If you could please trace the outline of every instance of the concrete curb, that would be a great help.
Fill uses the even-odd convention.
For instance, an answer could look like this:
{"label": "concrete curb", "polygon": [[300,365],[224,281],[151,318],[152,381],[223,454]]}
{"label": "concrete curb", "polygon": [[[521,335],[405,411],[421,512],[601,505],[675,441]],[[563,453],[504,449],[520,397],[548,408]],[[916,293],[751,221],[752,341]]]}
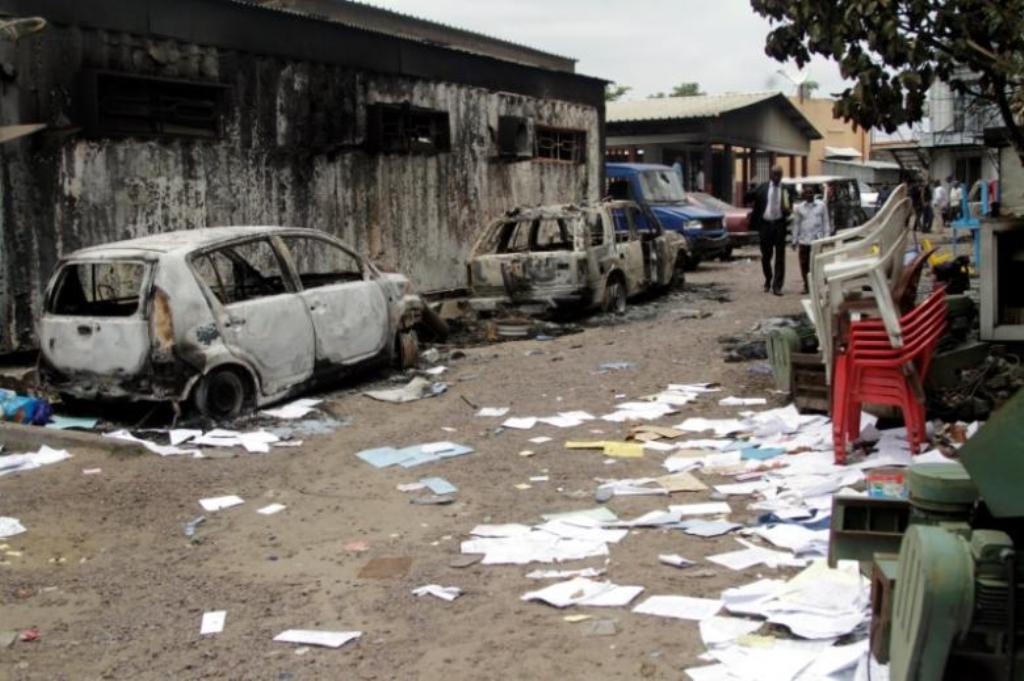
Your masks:
{"label": "concrete curb", "polygon": [[145,448],[133,442],[118,440],[87,432],[57,429],[11,423],[0,422],[0,442],[4,447],[4,453],[14,453],[38,450],[43,444],[57,449],[86,448],[101,450],[113,454],[123,454],[146,453]]}

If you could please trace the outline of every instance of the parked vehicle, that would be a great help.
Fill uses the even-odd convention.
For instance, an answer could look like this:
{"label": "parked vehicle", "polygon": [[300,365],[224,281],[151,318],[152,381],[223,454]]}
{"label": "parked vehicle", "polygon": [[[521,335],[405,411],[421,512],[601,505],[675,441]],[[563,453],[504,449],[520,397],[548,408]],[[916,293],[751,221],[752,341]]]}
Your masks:
{"label": "parked vehicle", "polygon": [[39,374],[43,385],[70,398],[122,398],[183,403],[190,398],[201,413],[216,419],[228,418],[368,364],[395,361],[407,367],[416,361],[416,330],[424,305],[403,275],[383,273],[338,240],[316,230],[274,227],[220,227],[166,233],[79,250],[62,259],[49,283],[38,330],[41,347]]}
{"label": "parked vehicle", "polygon": [[527,313],[541,314],[561,308],[591,309],[598,308],[618,313],[625,311],[628,298],[642,292],[681,284],[687,255],[685,241],[677,234],[664,232],[658,221],[633,202],[609,201],[591,206],[561,205],[516,209],[496,220],[484,230],[473,248],[468,268],[468,282],[472,295],[469,303],[475,310],[486,313],[510,306]]}
{"label": "parked vehicle", "polygon": [[665,230],[679,233],[685,237],[689,256],[687,264],[688,269],[694,269],[702,260],[725,256],[730,248],[730,240],[724,226],[724,216],[720,211],[699,207],[688,201],[678,176],[674,170],[668,166],[653,164],[607,163],[606,167],[607,185],[607,195],[613,199],[633,201],[646,209],[658,219]]}
{"label": "parked vehicle", "polygon": [[724,223],[729,236],[730,244],[722,259],[727,259],[731,257],[733,248],[750,245],[758,243],[758,233],[751,230],[751,215],[752,209],[734,206],[723,200],[703,192],[690,192],[686,195],[688,200],[695,205],[706,209],[721,212],[724,216]]}
{"label": "parked vehicle", "polygon": [[811,176],[799,178],[783,178],[783,185],[791,191],[794,202],[800,200],[805,186],[812,186],[816,195],[824,198],[828,206],[832,232],[859,226],[868,220],[862,204],[857,179],[837,176]]}

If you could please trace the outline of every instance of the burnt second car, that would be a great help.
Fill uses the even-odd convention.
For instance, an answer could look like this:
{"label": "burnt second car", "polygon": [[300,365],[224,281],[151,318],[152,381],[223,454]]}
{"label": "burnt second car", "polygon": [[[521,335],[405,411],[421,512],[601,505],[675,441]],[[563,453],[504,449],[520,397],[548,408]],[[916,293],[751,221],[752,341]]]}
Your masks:
{"label": "burnt second car", "polygon": [[344,374],[359,366],[391,360],[406,364],[416,361],[416,333],[423,305],[403,275],[383,273],[336,239],[311,229],[267,227],[225,227],[171,232],[79,250],[62,259],[47,288],[45,308],[38,327],[41,350],[38,370],[43,386],[70,398],[164,401],[179,405],[191,398],[202,413],[213,418],[226,418],[297,392],[315,382]]}
{"label": "burnt second car", "polygon": [[640,207],[629,201],[611,201],[591,206],[563,205],[513,210],[489,225],[475,244],[468,267],[471,307],[480,312],[492,312],[511,305],[521,311],[539,314],[562,308],[588,309],[597,308],[622,313],[630,296],[656,288],[666,288],[681,282],[687,257],[685,242],[679,235],[664,232],[653,216],[642,216]]}

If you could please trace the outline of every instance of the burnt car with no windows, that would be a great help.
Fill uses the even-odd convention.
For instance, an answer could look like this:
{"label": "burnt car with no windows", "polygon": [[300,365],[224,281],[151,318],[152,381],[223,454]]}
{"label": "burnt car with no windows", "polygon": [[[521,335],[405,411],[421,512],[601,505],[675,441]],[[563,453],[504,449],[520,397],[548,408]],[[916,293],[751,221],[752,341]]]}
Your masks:
{"label": "burnt car with no windows", "polygon": [[273,227],[220,227],[170,232],[79,250],[62,259],[49,284],[38,328],[40,344],[39,374],[42,385],[69,399],[126,399],[170,402],[177,408],[190,398],[201,413],[212,418],[227,418],[298,392],[319,381],[334,378],[371,363],[393,361],[407,366],[416,361],[416,330],[424,305],[403,275],[383,273],[357,253],[329,235],[312,229]]}
{"label": "burnt car with no windows", "polygon": [[523,312],[541,314],[563,308],[587,309],[594,308],[620,313],[625,310],[628,298],[643,292],[681,284],[687,256],[685,240],[677,234],[665,232],[653,215],[644,215],[637,204],[627,201],[608,201],[595,205],[562,205],[514,209],[489,225],[475,244],[468,267],[471,307],[484,314],[510,305]]}

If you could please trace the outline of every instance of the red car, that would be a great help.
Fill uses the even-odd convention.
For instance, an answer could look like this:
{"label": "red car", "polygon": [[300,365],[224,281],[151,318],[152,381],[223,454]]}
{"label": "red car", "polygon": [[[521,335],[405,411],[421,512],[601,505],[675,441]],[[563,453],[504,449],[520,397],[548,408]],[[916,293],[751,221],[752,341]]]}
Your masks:
{"label": "red car", "polygon": [[723,213],[725,225],[730,238],[730,246],[721,259],[726,260],[730,258],[733,248],[758,243],[758,234],[750,230],[751,221],[750,217],[752,210],[748,208],[738,207],[728,203],[709,194],[700,192],[687,192],[687,198],[694,206]]}

